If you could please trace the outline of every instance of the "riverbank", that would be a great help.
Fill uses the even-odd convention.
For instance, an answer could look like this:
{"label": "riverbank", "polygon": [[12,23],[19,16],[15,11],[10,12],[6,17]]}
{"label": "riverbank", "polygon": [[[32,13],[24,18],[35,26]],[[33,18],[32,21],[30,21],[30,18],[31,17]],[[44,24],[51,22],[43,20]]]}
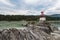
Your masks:
{"label": "riverbank", "polygon": [[49,22],[60,22],[60,21],[46,21]]}

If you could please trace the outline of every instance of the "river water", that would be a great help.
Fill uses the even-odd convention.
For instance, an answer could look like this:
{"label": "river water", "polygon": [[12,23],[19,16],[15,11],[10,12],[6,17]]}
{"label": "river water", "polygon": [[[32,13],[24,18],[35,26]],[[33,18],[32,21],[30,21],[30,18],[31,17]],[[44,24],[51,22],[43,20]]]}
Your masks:
{"label": "river water", "polygon": [[[19,21],[0,21],[0,29],[12,28],[23,28],[22,24],[25,24],[27,22]],[[52,25],[59,28],[60,30],[60,22],[52,22],[51,25]]]}
{"label": "river water", "polygon": [[13,28],[23,28],[22,24],[26,23],[27,22],[17,21],[0,21],[0,29],[4,29]]}
{"label": "river water", "polygon": [[60,30],[60,22],[53,22],[50,24],[56,27]]}

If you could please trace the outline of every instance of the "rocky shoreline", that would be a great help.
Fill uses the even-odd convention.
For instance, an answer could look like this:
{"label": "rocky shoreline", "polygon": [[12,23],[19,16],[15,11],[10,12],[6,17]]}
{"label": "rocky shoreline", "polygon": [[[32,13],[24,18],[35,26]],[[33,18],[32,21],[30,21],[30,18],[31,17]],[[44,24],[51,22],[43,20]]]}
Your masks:
{"label": "rocky shoreline", "polygon": [[[60,40],[60,30],[59,32],[58,28],[50,26],[49,23],[40,23],[36,24],[32,23],[31,26],[29,23],[29,26],[28,24],[26,28],[22,30],[23,29],[19,29],[13,28],[0,30],[0,40]],[[33,24],[33,25],[32,26],[32,24]]]}

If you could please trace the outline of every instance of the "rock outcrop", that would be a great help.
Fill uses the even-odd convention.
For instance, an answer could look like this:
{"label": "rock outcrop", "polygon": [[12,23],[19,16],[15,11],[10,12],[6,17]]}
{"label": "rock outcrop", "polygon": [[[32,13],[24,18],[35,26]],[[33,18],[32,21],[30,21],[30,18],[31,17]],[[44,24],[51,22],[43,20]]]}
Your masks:
{"label": "rock outcrop", "polygon": [[[0,32],[0,40],[55,40],[55,36],[54,36],[50,34],[48,34],[39,28],[32,29],[28,29],[28,28],[23,30],[19,29],[11,28],[13,29],[5,29],[1,31]],[[59,37],[58,36],[58,38],[59,38]]]}
{"label": "rock outcrop", "polygon": [[54,38],[50,35],[41,30],[37,28],[33,30],[29,29],[31,30],[23,29],[25,30],[20,30],[19,28],[19,30],[14,28],[12,29],[5,29],[1,31],[0,32],[0,40],[54,40]]}
{"label": "rock outcrop", "polygon": [[51,25],[47,25],[46,23],[45,23],[38,25],[36,25],[32,24],[27,26],[29,27],[25,27],[27,28],[22,30],[20,29],[12,28],[8,29],[4,29],[0,31],[0,40],[60,40],[60,32],[54,30],[56,29],[53,28],[49,26]]}

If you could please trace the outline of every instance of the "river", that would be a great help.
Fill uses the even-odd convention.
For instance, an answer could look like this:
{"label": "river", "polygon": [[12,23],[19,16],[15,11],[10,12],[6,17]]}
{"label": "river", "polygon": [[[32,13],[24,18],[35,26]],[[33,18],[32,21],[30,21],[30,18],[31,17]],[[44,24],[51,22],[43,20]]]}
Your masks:
{"label": "river", "polygon": [[[23,28],[22,24],[25,24],[27,22],[19,21],[0,21],[0,29],[12,28]],[[51,22],[51,26],[52,25],[59,28],[60,30],[60,22]]]}

